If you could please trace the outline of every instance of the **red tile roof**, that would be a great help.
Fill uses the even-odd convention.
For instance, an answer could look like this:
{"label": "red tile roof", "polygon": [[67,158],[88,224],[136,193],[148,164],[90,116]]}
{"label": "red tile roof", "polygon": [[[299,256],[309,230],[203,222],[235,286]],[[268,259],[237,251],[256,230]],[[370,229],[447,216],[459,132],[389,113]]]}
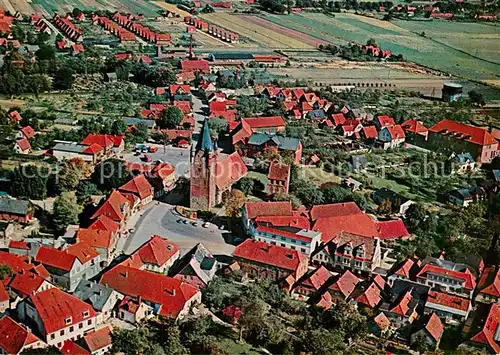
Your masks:
{"label": "red tile roof", "polygon": [[238,152],[234,152],[227,156],[221,161],[217,161],[216,166],[216,184],[219,190],[222,190],[231,185],[247,174],[247,168],[244,162]]}
{"label": "red tile roof", "polygon": [[26,126],[21,128],[21,131],[25,137],[25,138],[29,139],[34,137],[36,133],[35,134],[35,130],[30,126]]}
{"label": "red tile roof", "polygon": [[358,215],[363,213],[359,207],[353,202],[348,202],[344,203],[337,203],[333,204],[317,205],[312,207],[310,212],[311,220],[315,221],[319,218],[324,217],[337,217],[351,215]]}
{"label": "red tile roof", "polygon": [[269,167],[268,178],[268,179],[273,180],[284,181],[288,181],[290,177],[290,165],[282,163],[283,162],[277,161],[272,161]]}
{"label": "red tile roof", "polygon": [[343,125],[346,121],[346,119],[343,113],[336,113],[332,115],[333,122],[335,126],[339,125]]}
{"label": "red tile roof", "polygon": [[250,137],[253,131],[252,130],[248,123],[244,120],[242,120],[236,128],[234,132],[232,132],[232,143],[235,144]]}
{"label": "red tile roof", "polygon": [[227,108],[226,103],[225,101],[213,101],[209,103],[209,111],[212,112],[221,112],[226,111]]}
{"label": "red tile roof", "polygon": [[487,345],[494,353],[499,354],[500,352],[500,347],[495,340],[496,331],[500,323],[500,310],[499,306],[493,303],[490,307],[486,320],[481,330],[475,335],[471,339],[472,342],[474,342]]}
{"label": "red tile roof", "polygon": [[27,242],[23,241],[19,241],[11,240],[9,243],[9,249],[15,249],[30,250],[30,248]]}
{"label": "red tile roof", "polygon": [[25,346],[42,341],[34,335],[24,327],[20,324],[16,322],[8,316],[3,316],[0,320],[0,348],[4,350],[8,354],[17,354],[21,352]]}
{"label": "red tile roof", "polygon": [[301,285],[306,286],[312,287],[313,288],[317,291],[329,280],[332,275],[331,274],[324,266],[321,266],[317,268],[311,273],[309,273],[301,283]]}
{"label": "red tile roof", "polygon": [[347,270],[332,284],[328,288],[329,290],[336,291],[340,292],[345,298],[349,297],[354,290],[356,286],[359,282],[359,280],[351,271]]}
{"label": "red tile roof", "polygon": [[426,324],[425,323],[425,328],[432,337],[436,342],[439,342],[444,331],[444,327],[439,317],[434,313],[432,313],[429,318]]}
{"label": "red tile roof", "polygon": [[81,143],[83,145],[92,146],[90,145],[96,144],[102,147],[103,148],[109,148],[113,146],[114,144],[114,136],[105,134],[97,134],[91,133],[84,138]]}
{"label": "red tile roof", "polygon": [[27,139],[25,138],[20,139],[16,140],[16,143],[22,152],[24,152],[30,149],[31,149],[31,145]]}
{"label": "red tile roof", "polygon": [[427,302],[431,302],[437,304],[464,311],[468,310],[471,304],[469,299],[464,298],[442,292],[434,291],[432,290],[428,292]]}
{"label": "red tile roof", "polygon": [[108,346],[112,344],[111,332],[112,332],[111,326],[106,326],[102,328],[88,333],[84,336],[84,340],[89,350],[93,353]]}
{"label": "red tile roof", "polygon": [[8,265],[12,269],[14,273],[18,273],[22,271],[27,271],[33,268],[33,264],[28,263],[28,258],[24,256],[20,256],[6,252],[2,251],[0,251],[0,264]]}
{"label": "red tile roof", "polygon": [[103,230],[111,232],[113,234],[118,232],[119,228],[119,224],[107,216],[105,215],[100,215],[89,227],[89,229]]}
{"label": "red tile roof", "polygon": [[189,94],[191,93],[191,89],[189,85],[183,84],[171,84],[169,88],[170,95],[175,95],[179,93],[180,92],[183,94]]}
{"label": "red tile roof", "polygon": [[82,53],[85,51],[84,46],[81,44],[73,44],[72,47],[73,53],[77,54]]}
{"label": "red tile roof", "polygon": [[96,143],[92,143],[94,144],[89,145],[86,149],[82,151],[83,153],[95,155],[96,154],[103,150],[103,147]]}
{"label": "red tile roof", "polygon": [[186,59],[188,60],[182,60],[181,63],[181,68],[183,72],[189,72],[200,71],[204,73],[210,73],[209,62],[205,60],[192,60]]}
{"label": "red tile roof", "polygon": [[66,340],[60,350],[61,354],[74,355],[91,355],[91,353],[81,347],[74,342],[70,340]]}
{"label": "red tile roof", "polygon": [[362,130],[366,139],[373,139],[378,137],[378,134],[375,126],[364,126]]}
{"label": "red tile roof", "polygon": [[385,281],[381,275],[377,274],[373,279],[373,280],[381,290],[384,290],[385,286]]}
{"label": "red tile roof", "polygon": [[[39,314],[44,327],[47,333],[52,333],[59,330],[78,323],[96,316],[97,314],[91,306],[83,301],[57,288],[52,288],[30,296],[32,302]],[[71,322],[67,324],[66,320],[71,317]],[[88,315],[84,317],[84,316],[87,311]]]}
{"label": "red tile roof", "polygon": [[120,187],[119,186],[119,190],[123,192],[128,192],[133,194],[137,196],[142,200],[149,197],[153,195],[152,187],[143,174],[142,174],[135,177],[131,180]]}
{"label": "red tile roof", "polygon": [[265,225],[270,225],[276,227],[281,226],[285,226],[294,227],[302,229],[310,229],[310,225],[309,221],[306,217],[302,216],[260,216],[255,219],[256,223],[260,225],[260,224]]}
{"label": "red tile roof", "polygon": [[251,129],[268,128],[272,128],[276,127],[277,128],[286,126],[285,122],[281,116],[272,116],[268,117],[259,117],[245,118],[241,120],[244,121],[249,125]]}
{"label": "red tile roof", "polygon": [[383,330],[386,329],[390,326],[390,322],[386,315],[385,314],[381,312],[374,318],[374,322],[376,323],[379,328]]}
{"label": "red tile roof", "polygon": [[360,295],[356,298],[356,302],[372,308],[376,307],[380,302],[382,300],[380,292],[380,290],[377,285],[373,282],[372,282],[366,290]]}
{"label": "red tile roof", "polygon": [[113,190],[105,201],[98,209],[90,219],[94,219],[102,215],[104,215],[115,221],[119,222],[123,221],[124,217],[122,211],[122,207],[126,205],[131,205],[130,201],[122,194],[118,190]]}
{"label": "red tile roof", "polygon": [[383,240],[393,239],[405,237],[411,236],[410,235],[403,222],[400,218],[395,220],[385,221],[377,221],[376,226],[379,232],[379,239]]}
{"label": "red tile roof", "polygon": [[166,317],[177,318],[187,302],[197,295],[200,291],[194,287],[177,279],[155,273],[121,265],[119,265],[102,275],[100,283],[112,288],[119,292],[132,297],[140,297],[144,300],[161,305],[159,314]]}
{"label": "red tile roof", "polygon": [[47,266],[49,266],[66,271],[70,271],[76,259],[76,256],[68,253],[66,250],[62,250],[41,246],[35,258],[36,261],[41,263]]}
{"label": "red tile roof", "polygon": [[460,140],[464,140],[468,142],[483,146],[497,144],[497,140],[486,130],[481,128],[468,125],[461,123],[448,120],[444,120],[439,122],[430,128],[429,127],[429,131],[452,137]]}
{"label": "red tile roof", "polygon": [[364,214],[357,214],[355,215],[350,215],[334,217],[319,218],[313,225],[313,230],[318,231],[322,233],[322,241],[327,242],[339,234],[344,232],[349,234],[372,238],[378,237],[379,233],[373,220],[368,216]]}
{"label": "red tile roof", "polygon": [[83,264],[99,256],[99,253],[92,247],[90,245],[83,242],[79,242],[77,243],[72,245],[65,249],[65,250],[68,254],[73,255],[78,258],[79,261]]}
{"label": "red tile roof", "polygon": [[407,291],[398,301],[391,309],[389,309],[390,312],[401,316],[406,316],[409,310],[410,310],[409,305],[413,298],[410,291]]}
{"label": "red tile roof", "polygon": [[495,297],[500,297],[500,268],[496,267],[488,267],[484,269],[484,270],[478,283],[478,288],[479,292]]}
{"label": "red tile roof", "polygon": [[439,266],[430,264],[426,264],[420,271],[417,275],[417,278],[427,278],[427,273],[430,273],[438,275],[447,275],[445,276],[465,281],[464,282],[464,288],[468,290],[473,290],[476,285],[475,278],[472,274],[468,268],[465,272],[461,272],[444,268]]}
{"label": "red tile roof", "polygon": [[422,122],[414,119],[411,119],[406,121],[400,126],[404,129],[403,130],[414,133],[427,133],[428,129],[426,128]]}
{"label": "red tile roof", "polygon": [[167,163],[161,163],[154,166],[151,172],[152,176],[157,177],[158,177],[163,180],[175,173],[175,168],[171,165]]}
{"label": "red tile roof", "polygon": [[395,274],[401,276],[405,278],[410,279],[410,272],[413,267],[415,263],[409,258],[405,260],[401,265],[394,273]]}
{"label": "red tile roof", "polygon": [[22,116],[20,114],[17,110],[15,110],[11,112],[10,111],[9,115],[12,119],[18,122],[20,122],[22,120]]}
{"label": "red tile roof", "polygon": [[283,201],[281,202],[250,202],[246,203],[244,207],[246,211],[248,219],[254,219],[258,217],[269,216],[293,216],[292,204],[288,201]]}
{"label": "red tile roof", "polygon": [[38,275],[32,272],[27,272],[23,273],[16,274],[12,280],[9,285],[10,288],[23,297],[29,296],[35,292],[41,287],[45,280]]}
{"label": "red tile roof", "polygon": [[10,301],[9,300],[9,295],[6,290],[4,285],[1,281],[0,283],[0,302]]}
{"label": "red tile roof", "polygon": [[377,121],[378,121],[380,126],[382,127],[386,126],[395,125],[395,122],[393,118],[387,115],[381,115],[377,117]]}
{"label": "red tile roof", "polygon": [[401,126],[399,125],[393,125],[389,126],[384,126],[386,127],[384,128],[388,130],[390,134],[392,139],[401,139],[406,137],[405,133]]}
{"label": "red tile roof", "polygon": [[81,228],[77,231],[77,237],[76,237],[78,241],[89,245],[94,248],[103,248],[107,249],[110,248],[112,239],[112,233],[107,230],[88,228],[89,229]]}
{"label": "red tile roof", "polygon": [[150,240],[141,246],[138,250],[133,254],[139,256],[142,262],[159,266],[162,266],[170,260],[179,250],[177,245],[168,241],[168,240],[157,235],[153,235]]}
{"label": "red tile roof", "polygon": [[270,245],[264,242],[247,239],[244,242],[237,246],[233,254],[233,257],[274,266],[283,269],[291,271],[296,271],[300,264],[308,258],[305,255],[298,251],[275,245]]}

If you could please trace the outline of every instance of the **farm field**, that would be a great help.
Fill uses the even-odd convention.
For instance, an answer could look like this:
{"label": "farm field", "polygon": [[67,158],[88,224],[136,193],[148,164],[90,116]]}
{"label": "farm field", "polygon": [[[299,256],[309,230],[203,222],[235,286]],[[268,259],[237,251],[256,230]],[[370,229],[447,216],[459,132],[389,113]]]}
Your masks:
{"label": "farm field", "polygon": [[272,48],[299,48],[303,49],[314,48],[315,46],[296,39],[289,35],[285,35],[274,31],[263,26],[246,20],[246,16],[238,16],[227,13],[212,13],[210,14],[203,14],[201,17],[217,25],[233,31],[255,42],[263,47]]}
{"label": "farm field", "polygon": [[[351,14],[336,14],[335,18],[322,14],[303,13],[284,16],[269,15],[265,19],[278,24],[302,32],[333,44],[341,45],[352,41],[363,43],[373,37],[382,48],[390,50],[394,53],[401,54],[407,59],[431,68],[469,79],[490,80],[497,80],[500,76],[500,65],[486,61],[450,47],[452,40],[448,46],[434,40],[422,37],[411,31],[415,29],[399,27],[400,22],[393,23]],[[453,28],[448,31],[463,34],[462,43],[468,42],[467,47],[476,47],[476,42],[473,37],[490,35],[493,41],[497,42],[491,51],[498,51],[498,27],[479,24],[472,26],[466,32]],[[426,22],[418,25],[426,27],[421,31],[426,31],[427,36],[432,29]],[[448,25],[436,21],[435,27]],[[458,49],[471,50],[475,48],[463,48]],[[453,24],[461,27],[465,24]]]}
{"label": "farm field", "polygon": [[161,8],[179,14],[181,17],[190,16],[192,15],[189,12],[179,9],[176,5],[167,3],[162,1],[152,1],[151,3]]}
{"label": "farm field", "polygon": [[143,14],[149,17],[156,16],[159,8],[151,2],[144,0],[0,0],[0,6],[10,10],[16,10],[22,13],[27,14],[38,12],[43,14],[47,17],[51,17],[55,12],[63,13],[71,11],[76,7],[82,10],[89,10],[89,11],[101,9],[102,10],[116,11],[117,10],[129,12],[136,14]]}

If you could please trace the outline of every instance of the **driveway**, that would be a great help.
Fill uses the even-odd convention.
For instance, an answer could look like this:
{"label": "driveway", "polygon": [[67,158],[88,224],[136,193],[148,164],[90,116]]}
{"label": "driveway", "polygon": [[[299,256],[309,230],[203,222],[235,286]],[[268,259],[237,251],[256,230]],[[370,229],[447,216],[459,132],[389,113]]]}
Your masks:
{"label": "driveway", "polygon": [[169,145],[165,146],[161,144],[148,144],[148,146],[155,146],[159,149],[154,153],[141,153],[137,156],[135,152],[126,153],[122,154],[125,160],[131,163],[136,163],[149,164],[142,160],[145,154],[151,158],[151,164],[158,160],[168,163],[175,167],[177,177],[188,177],[190,169],[190,160],[189,162],[190,149],[173,147]]}
{"label": "driveway", "polygon": [[129,235],[124,244],[123,249],[125,254],[130,255],[139,247],[150,239],[152,235],[159,235],[171,241],[179,246],[182,255],[184,254],[197,244],[201,243],[214,255],[232,255],[235,248],[234,246],[225,242],[224,237],[230,234],[226,231],[220,231],[217,226],[212,224],[207,228],[202,227],[203,222],[199,220],[197,228],[190,223],[186,224],[177,222],[182,219],[174,210],[175,206],[164,203],[154,203],[140,213],[142,213],[135,226],[135,231]]}

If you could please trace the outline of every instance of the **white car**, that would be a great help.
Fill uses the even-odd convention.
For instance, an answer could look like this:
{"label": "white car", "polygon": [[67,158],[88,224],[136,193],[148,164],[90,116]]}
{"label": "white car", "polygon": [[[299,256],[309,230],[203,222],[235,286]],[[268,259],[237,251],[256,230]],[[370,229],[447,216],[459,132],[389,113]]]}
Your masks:
{"label": "white car", "polygon": [[202,226],[205,228],[208,228],[210,224],[208,223],[210,222],[205,222],[205,224],[204,222]]}

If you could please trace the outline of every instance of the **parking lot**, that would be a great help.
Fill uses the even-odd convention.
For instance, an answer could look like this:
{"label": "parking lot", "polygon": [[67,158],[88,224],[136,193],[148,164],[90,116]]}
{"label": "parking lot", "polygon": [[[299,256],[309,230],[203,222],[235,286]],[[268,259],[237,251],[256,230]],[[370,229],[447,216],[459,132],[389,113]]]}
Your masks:
{"label": "parking lot", "polygon": [[[133,163],[151,164],[159,160],[170,164],[176,168],[176,176],[179,177],[183,176],[188,177],[189,175],[189,159],[190,149],[173,147],[174,146],[166,146],[159,144],[148,144],[148,146],[157,146],[157,151],[153,153],[148,152],[139,154],[135,152],[127,153],[123,153],[123,158],[127,161]],[[147,163],[144,159],[144,155],[150,157],[151,161]]]}

